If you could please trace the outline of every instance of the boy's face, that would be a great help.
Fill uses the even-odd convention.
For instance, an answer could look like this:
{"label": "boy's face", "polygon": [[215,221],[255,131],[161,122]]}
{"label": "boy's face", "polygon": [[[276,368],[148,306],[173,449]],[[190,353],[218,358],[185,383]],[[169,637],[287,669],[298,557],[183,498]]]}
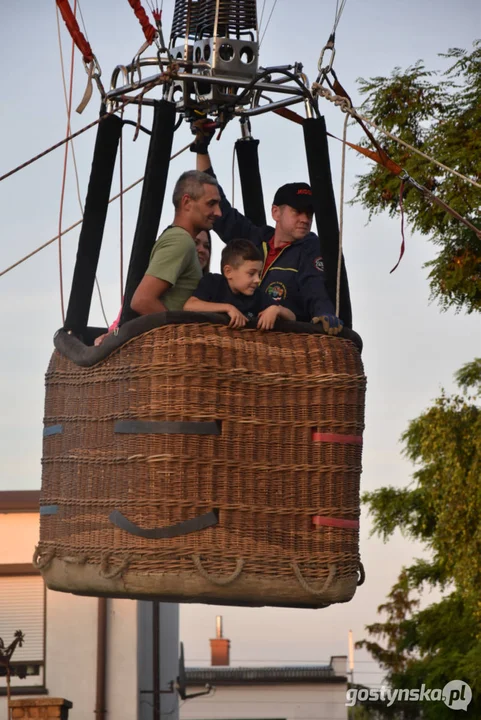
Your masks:
{"label": "boy's face", "polygon": [[230,265],[224,265],[223,273],[227,280],[230,288],[235,293],[241,293],[245,295],[253,295],[260,283],[263,263],[259,261],[245,260],[236,268]]}

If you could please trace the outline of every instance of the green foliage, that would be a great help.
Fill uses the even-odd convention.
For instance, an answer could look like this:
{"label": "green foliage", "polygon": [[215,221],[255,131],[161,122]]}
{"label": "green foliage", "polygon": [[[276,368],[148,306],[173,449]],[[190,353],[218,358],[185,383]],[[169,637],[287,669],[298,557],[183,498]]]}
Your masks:
{"label": "green foliage", "polygon": [[[386,621],[366,626],[369,634],[378,637],[388,648],[377,642],[365,640],[358,642],[356,647],[365,647],[386,671],[385,684],[392,689],[419,689],[422,685],[430,689],[442,688],[453,679],[469,683],[474,697],[464,718],[478,720],[481,715],[481,680],[479,670],[481,659],[481,644],[473,631],[476,621],[471,608],[464,600],[459,592],[455,591],[440,601],[423,610],[418,610],[418,600],[412,597],[412,589],[410,581],[410,569],[404,569],[387,602],[378,611],[386,614]],[[444,720],[452,717],[452,712],[441,702],[409,702],[403,707],[397,702],[390,708],[379,702],[370,705],[379,713],[381,718],[426,718],[430,720]]]}
{"label": "green foliage", "polygon": [[[426,544],[433,551],[436,564],[442,565],[445,576],[451,578],[463,594],[477,606],[477,612],[481,619],[481,604],[478,597],[481,578],[481,407],[474,401],[481,396],[481,384],[475,382],[480,369],[480,360],[463,367],[458,376],[467,388],[462,395],[447,396],[443,393],[431,408],[410,424],[403,436],[407,455],[412,461],[422,465],[413,476],[424,498],[426,521],[432,528],[431,536]],[[466,395],[469,388],[474,393],[472,401]]]}
{"label": "green foliage", "polygon": [[348,708],[348,720],[382,720],[383,716],[379,714],[375,709],[370,707],[366,707],[362,705],[357,705]]}
{"label": "green foliage", "polygon": [[[361,641],[358,646],[366,648],[386,672],[386,680],[391,688],[419,688],[423,682],[427,688],[441,688],[453,679],[467,681],[473,692],[473,699],[464,718],[481,718],[481,603],[479,593],[481,582],[481,359],[477,359],[462,368],[455,376],[462,393],[449,396],[443,393],[426,412],[411,422],[403,437],[406,454],[417,467],[410,487],[406,489],[385,488],[363,495],[374,521],[374,531],[386,540],[398,529],[411,538],[420,541],[430,552],[430,560],[419,560],[403,571],[384,604],[377,609],[384,619],[368,626],[368,633],[373,639]],[[384,718],[394,717],[400,720],[411,716],[439,720],[452,717],[452,712],[443,703],[427,702],[416,708],[397,708],[397,715],[377,705],[376,710]],[[451,591],[440,601],[420,611],[418,590],[426,585]]]}
{"label": "green foliage", "polygon": [[[442,56],[452,64],[443,74],[427,70],[421,61],[405,70],[396,67],[389,77],[376,77],[369,80],[360,79],[360,92],[366,97],[361,110],[380,126],[431,157],[481,184],[481,41],[477,41],[471,54],[459,49],[452,49]],[[429,264],[431,293],[444,310],[449,307],[470,312],[481,309],[481,241],[479,237],[413,187],[407,183],[404,195],[404,207],[407,221],[411,228],[429,237],[439,248],[438,256]],[[430,162],[385,136],[379,136],[382,145],[392,158],[412,176],[477,227],[481,229],[481,190]],[[387,210],[393,217],[399,213],[400,179],[377,164],[357,180],[355,201],[360,202],[369,212],[369,216]]]}
{"label": "green foliage", "polygon": [[474,392],[481,387],[481,359],[475,359],[474,361],[464,366],[457,372],[455,376],[457,384],[466,392],[470,389],[474,389]]}

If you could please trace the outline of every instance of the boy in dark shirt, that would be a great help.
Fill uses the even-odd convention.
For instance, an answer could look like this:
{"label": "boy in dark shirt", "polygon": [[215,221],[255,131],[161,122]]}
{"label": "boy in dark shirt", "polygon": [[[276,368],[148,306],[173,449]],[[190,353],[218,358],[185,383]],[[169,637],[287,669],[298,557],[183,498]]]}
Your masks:
{"label": "boy in dark shirt", "polygon": [[184,310],[200,312],[216,312],[227,313],[231,319],[228,327],[237,328],[243,327],[251,318],[258,317],[257,329],[272,330],[278,317],[287,320],[295,321],[296,317],[292,311],[269,299],[259,288],[263,263],[262,254],[249,240],[239,239],[231,241],[223,250],[221,257],[221,274],[209,273],[202,278],[197,288],[184,305]]}

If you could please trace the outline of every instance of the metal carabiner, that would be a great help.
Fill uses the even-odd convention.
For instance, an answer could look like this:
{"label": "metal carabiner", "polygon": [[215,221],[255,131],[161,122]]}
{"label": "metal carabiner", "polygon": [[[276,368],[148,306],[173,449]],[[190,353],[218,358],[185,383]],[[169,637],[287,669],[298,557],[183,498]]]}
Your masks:
{"label": "metal carabiner", "polygon": [[100,78],[102,77],[102,71],[98,61],[94,54],[91,59],[89,63],[84,60],[84,69],[88,76],[89,82],[94,79],[96,84],[102,98],[106,97],[105,96],[105,89]]}
{"label": "metal carabiner", "polygon": [[[334,43],[328,42],[322,51],[318,64],[318,70],[320,74],[326,74],[331,71],[336,52],[334,45]],[[323,68],[323,61],[326,51],[331,51],[331,55],[329,63]]]}
{"label": "metal carabiner", "polygon": [[426,188],[409,175],[407,171],[403,169],[403,171],[399,176],[400,180],[405,181],[403,182],[408,182],[417,189],[425,194]]}
{"label": "metal carabiner", "polygon": [[84,67],[88,77],[86,88],[82,99],[76,110],[80,114],[81,114],[91,99],[92,93],[92,83],[95,81],[103,101],[106,93],[100,78],[101,78],[101,70],[98,62],[95,56],[92,54],[92,60],[88,61],[84,60]]}
{"label": "metal carabiner", "polygon": [[99,91],[103,100],[104,96],[105,98],[106,93],[103,84],[101,80],[102,73],[101,68],[95,55],[93,55],[93,70],[92,77],[96,84]]}

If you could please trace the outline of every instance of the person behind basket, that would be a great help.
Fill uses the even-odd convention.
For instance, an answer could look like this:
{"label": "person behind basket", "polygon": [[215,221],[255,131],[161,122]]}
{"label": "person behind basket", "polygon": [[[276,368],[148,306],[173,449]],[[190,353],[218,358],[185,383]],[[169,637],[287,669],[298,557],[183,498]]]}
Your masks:
{"label": "person behind basket", "polygon": [[296,317],[292,311],[266,298],[259,288],[263,262],[261,253],[248,239],[234,239],[223,249],[221,257],[221,274],[208,273],[201,280],[197,288],[184,305],[184,310],[200,312],[226,312],[230,318],[229,326],[233,328],[243,327],[253,317],[258,317],[257,329],[269,330],[274,327],[277,318],[294,321]]}
{"label": "person behind basket", "polygon": [[[214,229],[224,243],[228,243],[237,237],[244,237],[250,240],[263,251],[263,266],[260,285],[261,291],[293,311],[299,321],[309,321],[320,324],[328,335],[337,335],[342,331],[343,323],[336,315],[325,285],[324,262],[320,254],[320,240],[311,230],[314,212],[312,189],[305,183],[289,183],[279,188],[275,194],[272,207],[272,217],[275,223],[274,227],[267,225],[257,226],[231,206],[219,185],[221,197],[221,216],[216,219]],[[197,155],[197,169],[215,177],[208,151],[210,141],[215,131],[209,118],[201,118],[192,124],[196,137],[190,148]]]}
{"label": "person behind basket", "polygon": [[[194,238],[195,248],[202,275],[206,275],[209,271],[210,266],[211,248],[211,236],[208,229],[201,229]],[[120,308],[119,314],[113,323],[109,327],[108,332],[97,337],[94,341],[94,346],[99,346],[109,334],[118,328],[122,311],[122,308]],[[175,190],[174,192],[174,199],[175,197]]]}
{"label": "person behind basket", "polygon": [[201,270],[203,275],[206,275],[210,270],[210,263],[212,248],[211,233],[207,230],[203,230],[198,233],[194,240]]}
{"label": "person behind basket", "polygon": [[173,202],[175,210],[174,222],[159,238],[153,247],[148,267],[131,300],[131,308],[141,316],[159,312],[181,310],[185,302],[196,287],[202,275],[194,239],[200,231],[212,229],[215,219],[221,215],[220,206],[220,196],[217,183],[211,176],[192,170],[182,174],[174,187]]}

